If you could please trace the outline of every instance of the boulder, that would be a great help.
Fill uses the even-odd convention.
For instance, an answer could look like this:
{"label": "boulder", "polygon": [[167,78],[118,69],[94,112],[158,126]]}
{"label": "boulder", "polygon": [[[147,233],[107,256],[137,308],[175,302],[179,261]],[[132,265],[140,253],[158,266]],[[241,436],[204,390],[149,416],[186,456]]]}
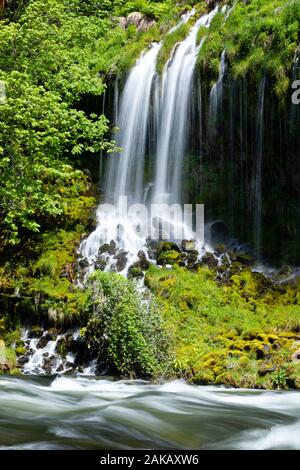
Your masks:
{"label": "boulder", "polygon": [[156,24],[155,20],[147,19],[149,18],[143,17],[138,26],[138,31],[143,32],[145,32]]}
{"label": "boulder", "polygon": [[36,346],[38,348],[36,349],[41,349],[45,348],[48,343],[50,339],[48,335],[49,334],[46,334],[42,336],[39,340]]}
{"label": "boulder", "polygon": [[141,21],[143,20],[144,16],[142,13],[138,12],[133,12],[128,15],[126,20],[127,26],[132,25],[136,26],[138,28]]}
{"label": "boulder", "polygon": [[149,29],[154,26],[155,26],[156,22],[153,18],[148,17],[139,12],[136,11],[131,13],[126,17],[119,17],[118,19],[118,23],[120,27],[124,30],[125,30],[131,25],[135,26],[136,27],[138,31],[143,32],[147,31]]}
{"label": "boulder", "polygon": [[160,242],[157,247],[157,256],[158,258],[160,254],[164,252],[170,251],[174,251],[180,253],[181,253],[181,251],[177,244],[173,242]]}
{"label": "boulder", "polygon": [[119,25],[124,31],[127,27],[127,18],[125,17],[119,17]]}
{"label": "boulder", "polygon": [[209,253],[208,251],[201,259],[201,263],[202,265],[206,265],[210,267],[217,267],[218,265],[218,260],[214,257],[213,253]]}
{"label": "boulder", "polygon": [[87,259],[86,258],[82,258],[84,259],[79,260],[79,267],[82,269],[87,269],[89,267],[89,263]]}
{"label": "boulder", "polygon": [[113,240],[111,240],[109,246],[108,252],[110,255],[114,255],[116,254],[117,246],[115,241]]}
{"label": "boulder", "polygon": [[150,264],[144,251],[142,250],[141,249],[138,253],[139,265],[142,270],[145,271],[150,267]]}
{"label": "boulder", "polygon": [[121,272],[122,271],[126,268],[127,260],[127,256],[128,252],[122,251],[120,251],[115,257],[116,261],[117,260],[116,264],[116,268],[117,272]]}
{"label": "boulder", "polygon": [[56,359],[55,356],[50,356],[52,357],[46,358],[44,359],[43,368],[46,373],[46,374],[51,375],[53,367],[55,366]]}
{"label": "boulder", "polygon": [[32,326],[29,332],[29,337],[32,338],[38,338],[42,336],[44,331],[42,327],[38,326],[34,325],[36,326]]}

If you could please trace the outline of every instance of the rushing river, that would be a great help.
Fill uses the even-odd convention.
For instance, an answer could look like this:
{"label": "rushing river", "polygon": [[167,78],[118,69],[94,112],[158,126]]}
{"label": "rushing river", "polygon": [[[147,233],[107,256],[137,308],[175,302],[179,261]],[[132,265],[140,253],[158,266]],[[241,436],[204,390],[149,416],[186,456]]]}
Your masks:
{"label": "rushing river", "polygon": [[0,381],[0,449],[191,449],[300,449],[300,392],[277,392],[238,390],[213,387],[201,387],[188,385],[182,381],[175,381],[160,385],[137,381],[120,381],[104,379],[59,377],[55,378],[37,377],[12,378],[1,376]]}

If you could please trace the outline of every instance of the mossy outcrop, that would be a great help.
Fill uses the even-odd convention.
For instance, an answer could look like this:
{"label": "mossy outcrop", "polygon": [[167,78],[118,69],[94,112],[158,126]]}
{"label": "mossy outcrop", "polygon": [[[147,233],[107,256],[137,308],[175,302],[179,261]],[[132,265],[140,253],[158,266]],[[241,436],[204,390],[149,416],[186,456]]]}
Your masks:
{"label": "mossy outcrop", "polygon": [[169,270],[152,267],[146,272],[146,284],[154,293],[160,305],[166,328],[170,331],[173,339],[173,348],[176,359],[174,365],[178,375],[197,383],[206,384],[223,384],[235,387],[262,388],[299,388],[300,366],[296,359],[300,336],[300,307],[299,300],[300,282],[295,282],[292,286],[278,287],[261,275],[252,272],[245,265],[238,274],[233,274],[223,282],[216,279],[216,268],[201,267],[195,272],[176,266]]}

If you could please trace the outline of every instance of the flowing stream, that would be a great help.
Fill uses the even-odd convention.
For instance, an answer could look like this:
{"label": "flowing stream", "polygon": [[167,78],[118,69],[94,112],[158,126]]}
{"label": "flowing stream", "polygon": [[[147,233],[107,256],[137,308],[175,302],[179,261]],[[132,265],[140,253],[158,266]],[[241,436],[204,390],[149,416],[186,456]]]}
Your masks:
{"label": "flowing stream", "polygon": [[116,381],[107,379],[83,378],[26,378],[0,377],[0,449],[160,449],[300,449],[300,394],[296,392],[267,392],[229,389],[214,387],[203,387],[188,385],[182,381],[176,381],[160,385],[139,381]]}

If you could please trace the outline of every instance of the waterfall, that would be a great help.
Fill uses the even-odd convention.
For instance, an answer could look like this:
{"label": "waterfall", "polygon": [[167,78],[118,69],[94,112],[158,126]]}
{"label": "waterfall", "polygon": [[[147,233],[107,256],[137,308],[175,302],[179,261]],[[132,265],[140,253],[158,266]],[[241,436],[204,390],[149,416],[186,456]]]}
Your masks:
{"label": "waterfall", "polygon": [[188,117],[190,102],[192,80],[198,53],[203,41],[197,47],[197,32],[202,25],[208,27],[218,10],[218,6],[212,12],[201,17],[196,23],[185,40],[180,43],[176,49],[174,55],[165,68],[162,79],[162,86],[160,126],[158,137],[156,164],[155,189],[153,200],[156,203],[168,203],[181,202],[181,179],[182,163],[185,152],[189,128],[189,121]]}
{"label": "waterfall", "polygon": [[150,102],[152,86],[156,71],[156,60],[161,44],[154,43],[149,50],[140,59],[130,73],[125,85],[120,104],[120,114],[117,122],[117,126],[120,130],[117,137],[117,146],[122,149],[121,156],[118,152],[111,157],[110,166],[106,182],[106,191],[107,195],[111,195],[111,201],[117,202],[120,196],[128,196],[132,202],[142,202],[144,175],[144,167],[146,148],[146,142],[148,127]]}
{"label": "waterfall", "polygon": [[[97,212],[97,228],[82,244],[80,248],[81,255],[88,264],[87,271],[91,272],[95,267],[106,270],[113,270],[126,274],[128,267],[136,260],[138,252],[145,249],[150,220],[143,210],[131,216],[127,214],[127,207],[132,204],[139,205],[151,202],[181,202],[181,174],[183,158],[187,149],[187,141],[189,129],[188,122],[189,109],[191,105],[191,96],[192,82],[197,56],[203,41],[197,46],[197,32],[201,26],[209,26],[218,10],[217,6],[213,11],[201,17],[192,28],[186,39],[178,44],[173,55],[166,65],[161,82],[156,72],[157,56],[163,43],[153,43],[148,51],[144,52],[128,75],[119,103],[119,89],[116,83],[117,95],[115,105],[116,126],[120,129],[117,136],[116,145],[122,150],[110,156],[104,187],[106,204],[99,206]],[[154,175],[144,176],[151,160],[151,153],[156,154]],[[192,11],[182,17],[180,24],[187,22],[194,12]],[[184,230],[184,238],[189,238],[191,232]],[[114,210],[117,205],[119,210]]]}
{"label": "waterfall", "polygon": [[220,68],[218,80],[213,86],[210,93],[209,108],[209,134],[210,138],[215,138],[217,134],[218,126],[218,114],[222,111],[223,93],[223,84],[226,71],[226,53],[224,49],[221,55]]}
{"label": "waterfall", "polygon": [[[118,119],[116,123],[120,130],[117,136],[116,144],[122,150],[121,154],[116,152],[111,157],[105,183],[106,203],[110,202],[117,206],[122,196],[128,197],[128,203],[142,203],[144,188],[144,170],[146,150],[146,141],[148,132],[150,104],[154,80],[156,75],[156,60],[161,44],[154,43],[140,58],[129,74],[121,98],[120,106],[116,106],[115,113]],[[124,213],[124,217],[119,213],[113,213],[113,209],[106,206],[100,205],[97,211],[97,229],[82,243],[81,252],[84,258],[88,260],[90,271],[94,269],[100,247],[113,241],[111,246],[101,257],[101,268],[113,269],[122,272],[126,269],[128,262],[133,262],[139,250],[143,248],[145,240],[136,233],[136,227],[145,223],[141,214],[140,220],[127,218],[125,209],[118,212]]]}
{"label": "waterfall", "polygon": [[254,245],[257,262],[261,264],[262,246],[262,183],[263,147],[264,125],[264,112],[265,100],[266,78],[265,76],[261,81],[259,88],[257,110],[256,140],[256,162],[255,175],[254,198]]}

